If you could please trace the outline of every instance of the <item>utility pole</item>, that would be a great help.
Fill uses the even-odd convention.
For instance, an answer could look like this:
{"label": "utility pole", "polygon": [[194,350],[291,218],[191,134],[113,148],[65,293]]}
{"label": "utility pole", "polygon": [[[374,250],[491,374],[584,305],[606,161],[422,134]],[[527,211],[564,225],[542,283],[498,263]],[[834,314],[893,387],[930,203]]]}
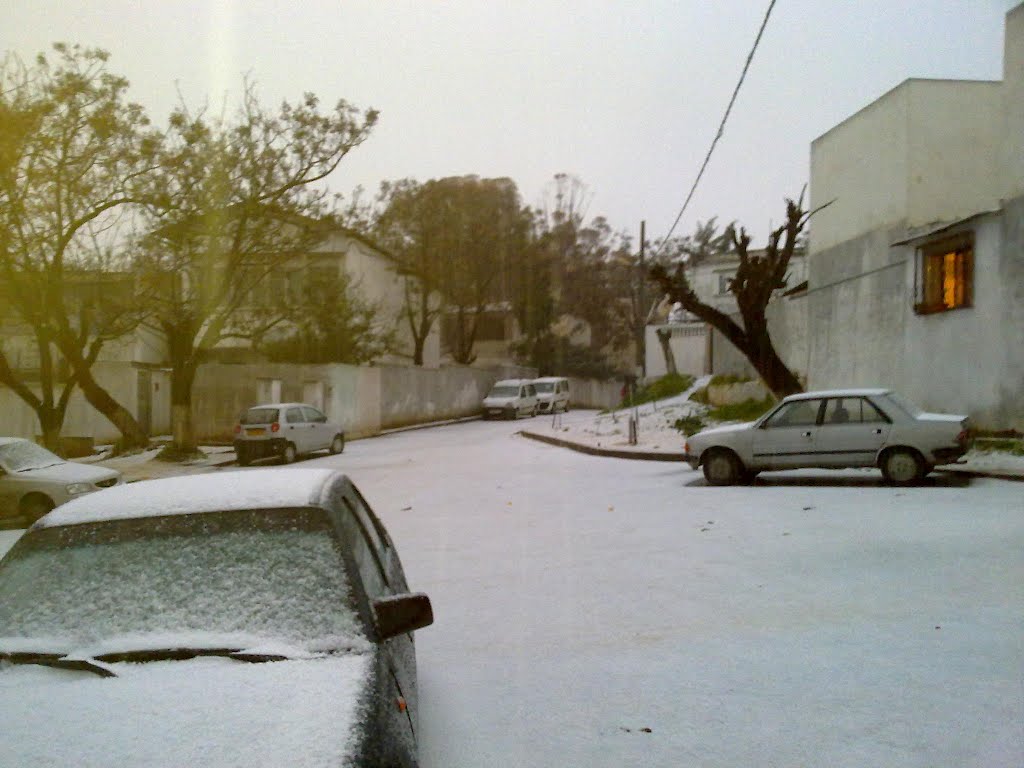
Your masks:
{"label": "utility pole", "polygon": [[638,303],[638,336],[637,343],[638,367],[641,380],[646,379],[646,352],[645,348],[646,334],[646,320],[647,316],[645,288],[646,280],[645,253],[645,221],[641,220],[640,227],[639,268]]}

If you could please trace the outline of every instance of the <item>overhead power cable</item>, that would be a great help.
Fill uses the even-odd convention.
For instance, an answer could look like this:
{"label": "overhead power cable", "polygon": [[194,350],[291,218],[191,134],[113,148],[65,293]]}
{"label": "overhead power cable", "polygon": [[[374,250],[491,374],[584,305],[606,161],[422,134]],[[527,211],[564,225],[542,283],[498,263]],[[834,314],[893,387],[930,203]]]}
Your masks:
{"label": "overhead power cable", "polygon": [[745,62],[744,66],[714,138],[690,190],[672,226],[663,239],[653,258],[657,258],[668,242],[688,206],[707,167],[713,152],[719,140],[723,136],[725,126],[742,85],[744,81],[775,4],[776,0],[770,0],[765,16]]}

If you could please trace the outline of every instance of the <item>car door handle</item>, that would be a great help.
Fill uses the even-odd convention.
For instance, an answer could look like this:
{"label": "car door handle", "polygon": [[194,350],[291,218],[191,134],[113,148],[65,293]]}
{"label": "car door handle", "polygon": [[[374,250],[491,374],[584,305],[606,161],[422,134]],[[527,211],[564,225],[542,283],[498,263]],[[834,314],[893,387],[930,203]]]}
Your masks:
{"label": "car door handle", "polygon": [[802,436],[807,437],[811,437],[812,433],[811,431],[806,431],[802,433]]}
{"label": "car door handle", "polygon": [[876,428],[873,432],[877,435],[881,435],[883,430],[880,428]]}

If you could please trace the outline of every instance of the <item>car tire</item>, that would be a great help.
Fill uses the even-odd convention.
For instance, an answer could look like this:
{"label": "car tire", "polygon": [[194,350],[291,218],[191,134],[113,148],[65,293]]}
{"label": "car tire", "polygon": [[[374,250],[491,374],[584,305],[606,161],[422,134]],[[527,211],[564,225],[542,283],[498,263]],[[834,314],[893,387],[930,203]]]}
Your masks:
{"label": "car tire", "polygon": [[44,494],[34,493],[23,498],[19,506],[22,515],[30,524],[36,521],[52,510],[55,506],[54,502]]}
{"label": "car tire", "polygon": [[244,467],[249,466],[252,460],[252,457],[248,449],[238,448],[236,451],[236,457],[238,465]]}
{"label": "car tire", "polygon": [[712,449],[703,460],[702,465],[705,478],[710,485],[719,486],[733,485],[739,482],[744,474],[744,469],[739,459],[730,451],[722,449]]}
{"label": "car tire", "polygon": [[341,433],[334,437],[328,451],[333,455],[342,453],[344,449],[344,437]]}
{"label": "car tire", "polygon": [[536,406],[531,410],[530,415],[531,417],[535,417],[537,416],[538,410]]}
{"label": "car tire", "polygon": [[295,445],[290,442],[284,444],[283,449],[282,447],[280,456],[282,464],[290,464],[294,463],[297,457],[297,451]]}
{"label": "car tire", "polygon": [[518,413],[517,409],[510,408],[505,411],[506,420],[516,420],[518,417]]}
{"label": "car tire", "polygon": [[920,482],[926,474],[926,466],[917,451],[907,448],[895,448],[887,451],[881,457],[879,464],[884,479],[887,484],[895,486],[905,486],[914,485]]}

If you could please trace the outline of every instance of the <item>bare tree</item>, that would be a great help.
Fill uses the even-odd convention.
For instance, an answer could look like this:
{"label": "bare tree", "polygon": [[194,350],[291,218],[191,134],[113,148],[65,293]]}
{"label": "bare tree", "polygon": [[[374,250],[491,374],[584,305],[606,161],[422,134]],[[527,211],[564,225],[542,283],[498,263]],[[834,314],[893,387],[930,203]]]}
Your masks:
{"label": "bare tree", "polygon": [[[0,349],[0,378],[36,411],[46,445],[56,446],[71,392],[77,384],[89,402],[118,428],[126,445],[144,445],[148,438],[136,419],[95,380],[91,370],[104,344],[131,331],[139,318],[127,304],[89,291],[96,275],[111,268],[119,240],[115,226],[122,211],[133,203],[136,184],[153,171],[157,140],[140,105],[126,102],[127,80],[107,71],[107,52],[57,43],[54,64],[41,54],[30,67],[10,56],[0,68],[0,229],[3,233],[0,266],[13,316],[34,336],[38,394]],[[97,278],[113,286],[120,277]],[[64,364],[70,364],[70,373],[60,374]]]}
{"label": "bare tree", "polygon": [[262,302],[255,298],[270,275],[317,244],[329,226],[328,191],[319,183],[336,169],[345,156],[366,139],[378,116],[373,110],[361,114],[343,100],[324,115],[315,96],[307,93],[296,105],[284,101],[275,113],[260,105],[253,84],[246,82],[240,108],[234,118],[208,119],[204,113],[193,114],[183,105],[173,112],[161,158],[162,173],[148,191],[146,211],[147,233],[137,260],[152,311],[151,320],[167,341],[171,370],[172,450],[188,454],[197,448],[192,418],[192,389],[198,367],[220,343],[233,338],[255,341],[289,316],[283,292]]}
{"label": "bare tree", "polygon": [[686,309],[718,330],[747,357],[768,388],[778,397],[802,391],[802,386],[797,377],[785,364],[775,349],[769,334],[766,309],[775,291],[786,287],[788,267],[800,236],[812,215],[826,206],[807,212],[802,207],[805,189],[797,201],[786,199],[786,222],[771,232],[763,254],[750,254],[749,249],[751,239],[744,229],[732,230],[732,244],[740,263],[736,273],[729,285],[729,291],[735,296],[740,314],[740,324],[724,312],[702,302],[690,285],[686,262],[679,262],[671,271],[662,264],[655,265],[650,272],[671,301],[677,301]]}

